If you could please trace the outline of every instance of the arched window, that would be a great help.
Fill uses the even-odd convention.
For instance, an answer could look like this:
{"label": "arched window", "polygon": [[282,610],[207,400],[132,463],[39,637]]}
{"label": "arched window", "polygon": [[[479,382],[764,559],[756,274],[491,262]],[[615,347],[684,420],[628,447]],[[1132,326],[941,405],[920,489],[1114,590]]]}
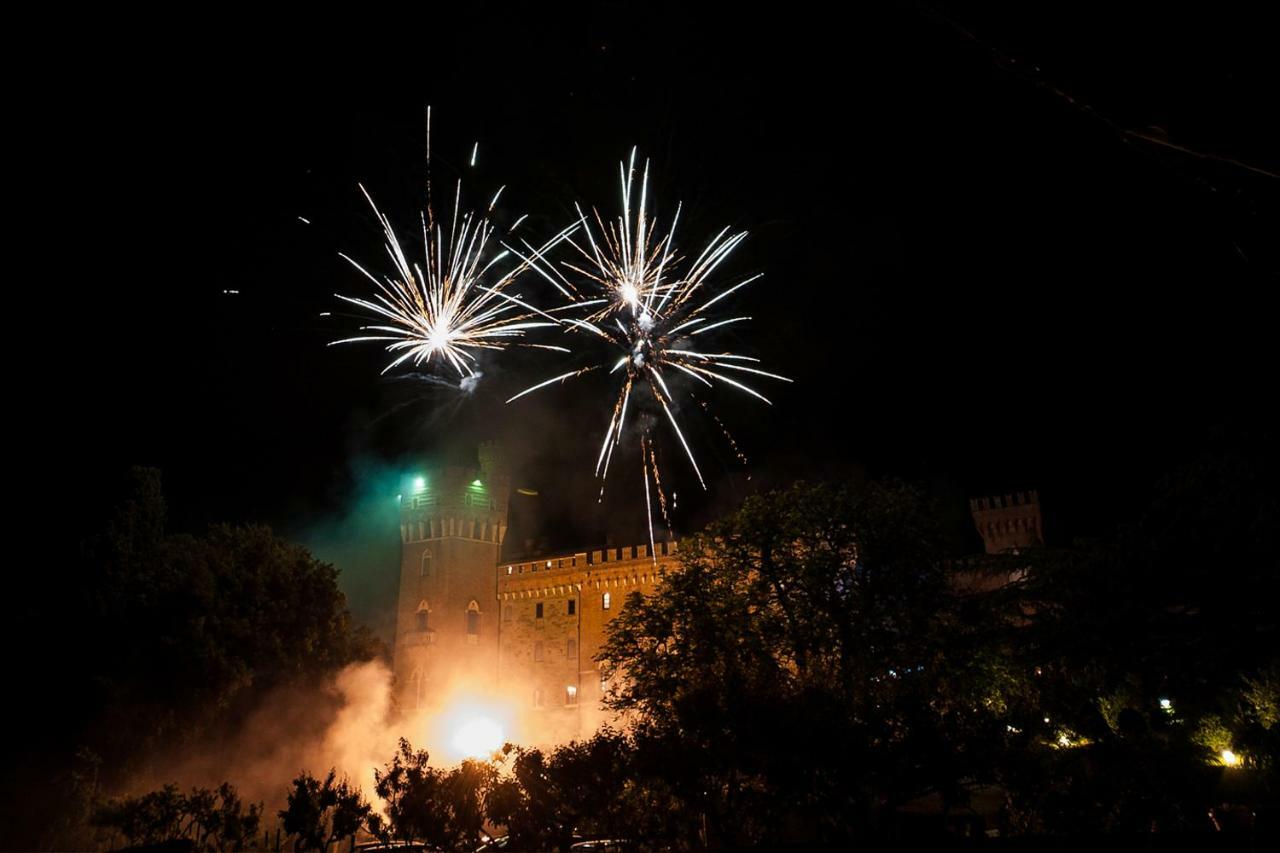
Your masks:
{"label": "arched window", "polygon": [[433,554],[431,550],[424,548],[421,558],[420,577],[431,577],[433,565]]}
{"label": "arched window", "polygon": [[467,607],[466,616],[466,631],[468,644],[474,645],[478,643],[478,637],[480,630],[480,612],[478,603],[473,599]]}
{"label": "arched window", "polygon": [[607,610],[611,609],[611,593],[607,591],[603,593],[602,600],[602,609]]}
{"label": "arched window", "polygon": [[416,627],[419,632],[425,632],[429,630],[429,607],[428,602],[424,599],[419,603],[416,613]]}

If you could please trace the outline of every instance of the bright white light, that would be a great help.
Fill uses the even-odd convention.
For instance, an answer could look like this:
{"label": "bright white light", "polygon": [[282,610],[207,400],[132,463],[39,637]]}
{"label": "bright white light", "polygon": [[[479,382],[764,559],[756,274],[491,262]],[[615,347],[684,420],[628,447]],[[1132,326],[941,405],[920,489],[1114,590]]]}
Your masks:
{"label": "bright white light", "polygon": [[471,758],[486,758],[503,747],[504,739],[503,731],[498,722],[491,718],[482,716],[474,716],[462,721],[452,735],[451,746],[461,755]]}
{"label": "bright white light", "polygon": [[1232,767],[1240,765],[1242,761],[1241,757],[1236,754],[1231,750],[1227,749],[1222,751],[1220,755],[1222,762],[1225,766]]}
{"label": "bright white light", "polygon": [[1171,700],[1167,698],[1161,698],[1159,701],[1160,707],[1164,710],[1171,710],[1172,707]]}
{"label": "bright white light", "polygon": [[425,490],[426,486],[426,482],[425,477],[420,476],[415,478],[414,483],[415,492],[421,492]]}
{"label": "bright white light", "polygon": [[639,301],[639,291],[633,283],[629,282],[624,282],[619,290],[622,301],[635,308]]}

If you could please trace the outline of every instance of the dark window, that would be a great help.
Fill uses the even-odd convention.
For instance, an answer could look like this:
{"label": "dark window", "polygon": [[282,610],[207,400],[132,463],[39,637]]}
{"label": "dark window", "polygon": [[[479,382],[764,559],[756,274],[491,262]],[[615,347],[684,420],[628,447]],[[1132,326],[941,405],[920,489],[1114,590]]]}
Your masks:
{"label": "dark window", "polygon": [[541,619],[544,617],[544,604],[540,602],[535,605],[535,614],[536,618]]}
{"label": "dark window", "polygon": [[567,603],[567,615],[575,615],[576,611],[576,599],[570,599]]}

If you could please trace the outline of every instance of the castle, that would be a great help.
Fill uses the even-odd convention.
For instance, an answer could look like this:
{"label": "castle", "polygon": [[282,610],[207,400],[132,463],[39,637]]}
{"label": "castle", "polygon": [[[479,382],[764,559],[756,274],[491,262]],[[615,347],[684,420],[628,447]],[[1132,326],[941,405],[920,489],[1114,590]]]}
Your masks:
{"label": "castle", "polygon": [[[403,710],[429,709],[458,683],[500,688],[539,720],[539,730],[558,740],[588,732],[601,719],[600,702],[604,688],[595,658],[605,640],[605,630],[631,592],[649,593],[666,570],[678,563],[678,545],[674,541],[657,543],[652,554],[648,544],[544,556],[534,560],[503,562],[501,558],[512,482],[495,444],[481,445],[478,468],[447,467],[413,479],[400,499],[401,568],[394,655],[397,700]],[[988,553],[1015,551],[1042,542],[1038,495],[1034,492],[974,500],[970,508]]]}

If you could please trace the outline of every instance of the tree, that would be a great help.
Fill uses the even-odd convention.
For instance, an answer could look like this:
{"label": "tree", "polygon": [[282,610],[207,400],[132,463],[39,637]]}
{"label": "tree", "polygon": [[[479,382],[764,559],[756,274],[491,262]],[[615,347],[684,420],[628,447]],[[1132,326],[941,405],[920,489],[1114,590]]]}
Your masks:
{"label": "tree", "polygon": [[184,842],[190,849],[222,851],[242,850],[251,845],[259,830],[262,812],[262,804],[251,804],[246,808],[233,785],[224,783],[216,789],[193,788],[187,796],[180,793],[176,785],[169,785],[140,796],[119,798],[99,806],[91,818],[92,825],[122,835],[130,845],[171,845]]}
{"label": "tree", "polygon": [[964,603],[953,593],[932,506],[916,489],[889,481],[858,490],[806,485],[748,499],[738,512],[714,524],[682,550],[682,562],[649,597],[633,596],[612,624],[600,661],[613,686],[607,703],[639,719],[651,743],[664,743],[670,754],[696,754],[699,762],[679,784],[691,808],[705,812],[714,840],[727,846],[804,841],[850,844],[873,824],[877,796],[883,810],[931,790],[961,801],[963,783],[990,771],[982,748],[1005,735],[995,713],[1019,687],[987,651],[986,622],[964,618]]}
{"label": "tree", "polygon": [[79,714],[68,721],[63,733],[66,744],[90,746],[101,757],[104,788],[125,779],[132,763],[154,750],[212,734],[223,721],[237,718],[271,689],[289,683],[314,683],[351,662],[373,657],[379,650],[365,631],[352,625],[334,567],[316,559],[303,548],[277,538],[267,527],[215,525],[201,535],[165,534],[165,506],[157,471],[135,468],[113,518],[85,543],[78,574],[57,599],[64,611],[55,622],[77,652],[76,665],[62,673],[54,695],[66,690]]}
{"label": "tree", "polygon": [[375,791],[386,804],[387,826],[378,826],[379,834],[405,842],[425,842],[434,849],[453,850],[473,850],[484,840],[484,806],[488,793],[496,780],[496,770],[491,762],[469,760],[448,771],[430,766],[430,756],[426,750],[414,750],[406,739],[401,739],[396,753],[388,764],[375,772]]}
{"label": "tree", "polygon": [[336,771],[330,770],[323,782],[305,772],[295,778],[287,798],[287,808],[279,812],[284,831],[294,837],[294,850],[327,850],[330,844],[355,835],[368,821],[372,811],[357,787],[353,786],[345,779],[336,780]]}

